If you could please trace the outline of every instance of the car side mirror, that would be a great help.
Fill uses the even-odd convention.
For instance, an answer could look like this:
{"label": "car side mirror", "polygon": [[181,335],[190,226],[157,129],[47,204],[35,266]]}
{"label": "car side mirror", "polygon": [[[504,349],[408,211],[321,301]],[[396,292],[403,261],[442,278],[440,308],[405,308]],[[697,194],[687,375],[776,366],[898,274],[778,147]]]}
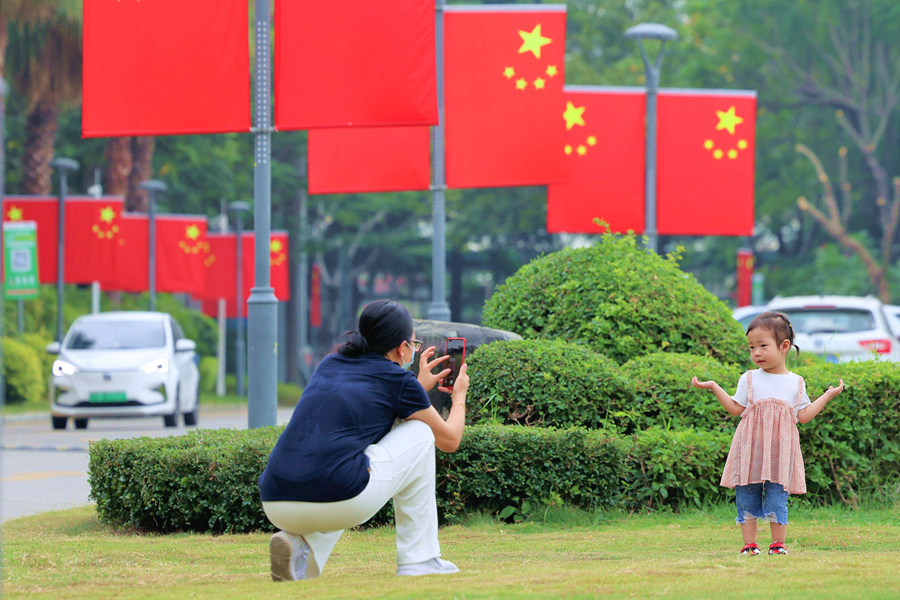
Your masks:
{"label": "car side mirror", "polygon": [[61,347],[61,343],[57,341],[53,341],[48,344],[45,348],[46,352],[50,354],[58,355],[60,351]]}
{"label": "car side mirror", "polygon": [[175,352],[181,352],[196,351],[196,344],[193,340],[185,339],[181,339],[176,342],[175,347]]}

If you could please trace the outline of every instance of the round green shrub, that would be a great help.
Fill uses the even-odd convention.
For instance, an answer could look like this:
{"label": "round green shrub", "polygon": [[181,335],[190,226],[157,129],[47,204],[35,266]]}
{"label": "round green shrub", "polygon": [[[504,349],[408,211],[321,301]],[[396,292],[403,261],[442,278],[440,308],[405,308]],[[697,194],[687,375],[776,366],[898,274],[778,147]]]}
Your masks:
{"label": "round green shrub", "polygon": [[691,379],[694,375],[701,381],[714,380],[726,390],[733,393],[742,371],[735,365],[724,365],[709,357],[680,353],[664,353],[660,352],[634,358],[622,366],[623,375],[631,382],[635,401],[630,405],[616,406],[613,417],[617,425],[626,432],[646,429],[653,426],[675,429],[695,428],[699,430],[734,431],[737,420],[724,409],[712,393],[691,386]]}
{"label": "round green shrub", "polygon": [[41,360],[36,350],[24,343],[15,339],[2,337],[2,346],[5,392],[5,401],[9,404],[15,404],[27,402],[41,402],[44,398],[44,393],[47,388],[45,377],[49,378],[49,372],[45,375],[42,371]]}
{"label": "round green shrub", "polygon": [[619,365],[585,346],[556,340],[511,340],[493,342],[480,347],[467,359],[471,381],[467,401],[468,414],[470,422],[487,421],[544,426],[581,426],[595,428],[603,425],[609,415],[609,405],[627,405],[631,399],[628,383],[621,375]]}
{"label": "round green shrub", "polygon": [[216,391],[216,385],[218,374],[218,359],[214,356],[204,356],[200,359],[199,368],[200,379],[199,386],[201,392],[212,393]]}
{"label": "round green shrub", "polygon": [[43,397],[47,392],[48,384],[52,369],[52,365],[57,356],[46,352],[46,346],[54,340],[38,333],[22,333],[17,339],[34,350],[41,362],[41,379],[42,384],[40,397]]}
{"label": "round green shrub", "polygon": [[523,267],[498,288],[485,305],[483,319],[485,326],[512,331],[527,339],[561,339],[584,344],[622,364],[634,357],[658,351],[687,353],[710,356],[723,363],[739,363],[746,360],[744,332],[724,303],[705,290],[692,276],[678,269],[677,256],[662,257],[639,248],[634,235],[620,236],[605,233],[593,247],[562,250],[537,259]]}

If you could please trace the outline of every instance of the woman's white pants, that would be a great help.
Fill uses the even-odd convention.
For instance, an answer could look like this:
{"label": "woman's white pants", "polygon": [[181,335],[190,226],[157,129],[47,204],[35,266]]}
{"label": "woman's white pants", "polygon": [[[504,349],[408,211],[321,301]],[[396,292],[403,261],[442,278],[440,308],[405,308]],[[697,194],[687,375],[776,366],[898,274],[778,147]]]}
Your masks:
{"label": "woman's white pants", "polygon": [[370,479],[365,489],[354,498],[342,501],[321,503],[280,501],[262,503],[265,514],[273,525],[282,530],[303,537],[310,548],[306,577],[316,577],[320,575],[334,546],[345,529],[367,522],[393,497],[396,525],[397,565],[423,562],[440,556],[435,488],[435,456],[434,435],[429,426],[420,421],[410,420],[398,425],[377,443],[367,447],[365,451],[370,463]]}

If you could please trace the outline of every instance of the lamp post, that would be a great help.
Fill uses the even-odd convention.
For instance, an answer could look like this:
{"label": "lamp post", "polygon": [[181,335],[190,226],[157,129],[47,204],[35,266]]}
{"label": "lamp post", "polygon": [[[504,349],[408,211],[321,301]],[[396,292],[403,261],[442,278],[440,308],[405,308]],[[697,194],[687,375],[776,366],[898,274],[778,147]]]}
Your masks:
{"label": "lamp post", "polygon": [[[5,144],[4,131],[5,109],[5,99],[8,92],[8,87],[4,78],[0,75],[0,204],[5,193]],[[2,351],[0,351],[0,406],[5,405],[5,384],[3,376],[3,372]],[[3,299],[0,295],[0,339],[3,335]],[[3,245],[2,226],[0,226],[0,264],[3,264]]]}
{"label": "lamp post", "polygon": [[156,303],[156,247],[155,224],[155,215],[156,193],[164,193],[167,189],[165,182],[150,179],[140,183],[138,187],[148,192],[148,223],[149,263],[148,267],[149,289],[149,310],[154,312]]}
{"label": "lamp post", "polygon": [[[656,176],[657,92],[659,85],[661,67],[666,41],[676,40],[679,36],[675,30],[664,25],[653,23],[643,23],[630,28],[625,33],[626,38],[638,39],[641,55],[645,66],[646,84],[646,131],[645,154],[645,233],[648,251],[657,252]],[[660,41],[660,48],[653,64],[649,60],[643,43],[643,39],[656,39]]]}
{"label": "lamp post", "polygon": [[49,165],[58,171],[60,178],[58,212],[58,258],[57,281],[57,322],[56,341],[61,343],[63,335],[64,275],[65,211],[65,199],[67,195],[67,173],[78,169],[79,165],[75,160],[67,158],[54,158]]}
{"label": "lamp post", "polygon": [[235,345],[237,395],[241,396],[245,394],[244,380],[245,368],[244,364],[245,352],[243,315],[242,248],[242,238],[243,230],[242,213],[251,211],[249,203],[241,201],[230,202],[228,208],[235,213],[236,245],[236,300],[237,322],[237,335]]}

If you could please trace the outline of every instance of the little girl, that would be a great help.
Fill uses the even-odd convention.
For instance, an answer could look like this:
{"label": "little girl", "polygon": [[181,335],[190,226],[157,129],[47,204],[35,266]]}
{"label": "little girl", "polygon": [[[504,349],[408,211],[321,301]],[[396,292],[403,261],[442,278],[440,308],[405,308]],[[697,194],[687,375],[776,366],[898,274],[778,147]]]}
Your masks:
{"label": "little girl", "polygon": [[820,413],[828,402],[843,390],[843,379],[835,389],[833,385],[812,404],[807,396],[803,379],[787,370],[785,363],[787,355],[795,345],[793,328],[786,316],[775,312],[764,312],[751,321],[747,331],[751,359],[760,369],[745,372],[740,378],[735,395],[731,397],[714,381],[699,382],[696,376],[692,378],[692,386],[711,391],[730,414],[741,415],[726,462],[720,485],[736,490],[737,521],[741,526],[744,545],[740,554],[756,555],[761,552],[757,543],[757,519],[769,520],[772,538],[768,554],[788,554],[784,544],[786,536],[788,495],[806,493],[805,472],[799,444],[799,433],[796,422],[807,423]]}

